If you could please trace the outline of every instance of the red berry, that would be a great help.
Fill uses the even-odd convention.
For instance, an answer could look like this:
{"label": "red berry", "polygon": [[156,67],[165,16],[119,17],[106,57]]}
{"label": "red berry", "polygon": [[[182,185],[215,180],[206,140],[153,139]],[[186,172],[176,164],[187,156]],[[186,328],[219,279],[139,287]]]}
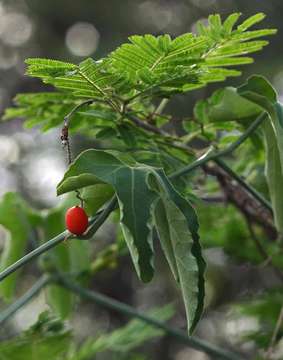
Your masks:
{"label": "red berry", "polygon": [[66,226],[69,231],[74,234],[78,235],[82,235],[86,230],[88,226],[88,218],[86,213],[84,209],[78,206],[75,206],[67,210],[65,217]]}

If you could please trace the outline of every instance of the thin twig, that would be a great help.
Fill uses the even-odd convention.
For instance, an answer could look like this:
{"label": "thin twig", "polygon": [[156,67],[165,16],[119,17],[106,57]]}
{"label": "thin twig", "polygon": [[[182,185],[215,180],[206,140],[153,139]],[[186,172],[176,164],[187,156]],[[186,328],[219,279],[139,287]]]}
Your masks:
{"label": "thin twig", "polygon": [[255,244],[258,252],[265,261],[270,259],[268,254],[265,250],[255,233],[255,232],[251,223],[247,220],[247,224],[251,237]]}
{"label": "thin twig", "polygon": [[63,287],[79,295],[79,296],[94,302],[102,306],[119,312],[131,317],[137,318],[149,324],[162,330],[167,334],[175,338],[179,341],[188,346],[214,357],[219,360],[243,360],[243,358],[235,354],[217,347],[207,342],[195,337],[188,337],[184,332],[170,327],[164,323],[145,314],[139,312],[132,307],[104,295],[91,290],[86,289],[63,277],[59,276],[58,281]]}
{"label": "thin twig", "polygon": [[162,145],[173,147],[181,150],[192,155],[194,155],[192,149],[188,146],[179,141],[178,138],[175,137],[166,131],[151,124],[147,122],[145,122],[134,116],[126,112],[124,115],[127,119],[131,121],[137,126],[140,128],[153,133],[162,137],[162,139],[159,138],[155,139],[156,144],[157,143],[164,144]]}
{"label": "thin twig", "polygon": [[236,141],[226,148],[222,150],[218,151],[211,151],[205,156],[203,156],[198,159],[186,167],[183,168],[177,171],[173,174],[171,175],[172,179],[180,176],[185,175],[200,166],[208,162],[209,161],[214,160],[222,156],[225,156],[230,154],[238,148],[250,135],[267,117],[266,113],[262,113],[246,130]]}
{"label": "thin twig", "polygon": [[27,254],[25,255],[14,263],[9,266],[4,270],[0,273],[0,282],[5,279],[5,278],[11,274],[43,253],[54,247],[65,240],[70,234],[68,231],[64,231],[55,237],[46,242]]}
{"label": "thin twig", "polygon": [[146,122],[142,121],[136,117],[130,114],[131,113],[126,113],[125,116],[130,120],[137,126],[146,130],[162,136],[166,136],[166,137],[170,136],[168,133],[157,127]]}
{"label": "thin twig", "polygon": [[104,99],[106,103],[108,103],[110,107],[111,107],[116,111],[119,113],[120,111],[119,107],[116,104],[108,95],[108,94],[95,83],[95,81],[94,81],[87,76],[86,76],[84,72],[80,71],[78,73],[91,85],[101,94]]}
{"label": "thin twig", "polygon": [[201,196],[201,198],[200,198],[203,202],[210,203],[226,203],[227,199],[223,196],[219,196],[215,195],[217,196]]}
{"label": "thin twig", "polygon": [[279,314],[274,330],[272,336],[267,352],[266,357],[267,360],[271,359],[272,354],[274,350],[274,346],[275,346],[278,334],[283,323],[283,304],[282,306],[279,313]]}
{"label": "thin twig", "polygon": [[[184,151],[182,152],[186,152],[186,154],[195,155],[195,154],[191,148],[184,144],[178,142],[173,139],[168,139],[170,138],[165,139],[165,137],[163,141],[159,139],[155,139],[155,142],[158,144],[172,148],[174,148]],[[166,140],[168,141],[165,141]]]}
{"label": "thin twig", "polygon": [[91,99],[84,101],[75,106],[68,114],[64,117],[65,125],[69,126],[69,123],[72,116],[75,113],[82,107],[86,105],[88,105],[92,104],[95,100]]}
{"label": "thin twig", "polygon": [[93,224],[89,228],[85,234],[79,237],[80,240],[87,240],[94,236],[94,235],[97,231],[102,225],[104,223],[111,213],[111,212],[117,208],[118,202],[116,196],[115,197],[114,195],[108,204],[100,214],[100,215],[96,217],[93,221]]}
{"label": "thin twig", "polygon": [[271,266],[271,268],[277,277],[283,282],[283,274],[282,272],[274,263],[271,256],[267,253],[259,240],[253,228],[252,224],[248,221],[247,222],[248,228],[250,232],[252,240],[253,240],[259,253],[263,259],[266,263],[266,264]]}
{"label": "thin twig", "polygon": [[232,181],[234,178],[218,166],[209,166],[206,164],[202,166],[205,173],[214,176],[217,180],[227,200],[239,209],[242,214],[247,218],[249,222],[255,223],[262,227],[266,234],[271,240],[275,240],[277,237],[277,233],[276,229],[274,225],[272,214],[268,208],[266,208],[264,203],[261,203],[256,199],[244,188],[235,181]]}
{"label": "thin twig", "polygon": [[243,178],[241,177],[236,173],[220,158],[215,158],[214,161],[221,168],[234,179],[246,190],[265,207],[270,210],[271,213],[273,213],[272,206],[261,194],[243,180]]}
{"label": "thin twig", "polygon": [[163,98],[165,99],[162,99],[158,106],[156,108],[154,112],[154,114],[156,114],[160,115],[163,111],[167,104],[169,100],[168,98]]}
{"label": "thin twig", "polygon": [[0,324],[4,323],[7,320],[13,315],[22,307],[26,304],[35,296],[47,285],[51,278],[47,275],[43,275],[43,276],[39,278],[39,280],[35,282],[33,286],[22,296],[18,299],[2,312],[0,314]]}
{"label": "thin twig", "polygon": [[[63,147],[67,149],[67,155],[68,165],[71,165],[72,161],[72,155],[69,136],[69,128],[70,122],[72,115],[76,113],[78,109],[79,109],[84,106],[92,104],[94,102],[93,98],[88,100],[84,101],[74,107],[64,118],[64,125],[62,129],[61,136]],[[76,193],[76,197],[80,200],[81,206],[82,208],[84,204],[84,202],[78,189],[75,190]]]}

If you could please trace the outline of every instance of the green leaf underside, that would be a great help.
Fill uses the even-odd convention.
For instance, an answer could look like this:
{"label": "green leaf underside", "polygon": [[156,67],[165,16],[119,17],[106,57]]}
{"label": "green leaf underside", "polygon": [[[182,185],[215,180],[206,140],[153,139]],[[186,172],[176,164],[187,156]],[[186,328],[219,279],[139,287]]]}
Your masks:
{"label": "green leaf underside", "polygon": [[[186,308],[188,319],[188,329],[192,331],[200,316],[203,306],[204,288],[203,284],[204,262],[201,256],[201,251],[197,234],[198,226],[196,215],[190,204],[175,190],[165,175],[161,170],[143,164],[137,163],[129,157],[117,152],[96,150],[87,150],[77,158],[66,173],[62,181],[58,184],[57,191],[59,195],[76,189],[100,183],[107,183],[114,187],[119,203],[121,227],[130,251],[134,265],[139,276],[143,281],[149,281],[153,275],[153,258],[152,229],[154,221],[158,217],[155,224],[160,235],[161,244],[167,241],[162,234],[169,229],[171,234],[170,243],[171,248],[169,251],[164,245],[162,246],[175,278],[179,280]],[[163,224],[157,215],[156,206],[161,200],[164,207],[168,221]],[[181,220],[181,224],[177,222],[176,216]],[[182,231],[176,228],[182,225]]]}
{"label": "green leaf underside", "polygon": [[267,181],[272,205],[274,213],[275,222],[277,230],[282,234],[283,232],[283,208],[282,199],[283,193],[282,189],[283,173],[283,165],[280,159],[280,152],[278,146],[277,138],[274,132],[274,129],[269,121],[264,123],[263,128],[265,138],[266,164],[265,169],[265,173]]}
{"label": "green leaf underside", "polygon": [[264,78],[260,76],[254,76],[248,79],[247,83],[242,86],[238,89],[239,94],[261,107],[262,110],[266,111],[269,116],[270,122],[265,122],[262,128],[263,128],[265,138],[266,160],[265,174],[267,179],[271,201],[274,213],[275,224],[279,234],[283,235],[283,205],[282,200],[283,192],[282,188],[283,174],[283,116],[282,105],[277,102],[277,94],[269,82]]}
{"label": "green leaf underside", "polygon": [[166,189],[160,188],[160,198],[157,203],[154,213],[155,224],[161,243],[165,255],[176,280],[180,282],[187,315],[187,319],[191,319],[189,326],[190,332],[192,332],[200,318],[203,309],[204,289],[204,279],[205,263],[202,257],[198,233],[198,223],[196,215],[192,207],[173,187],[163,174],[162,184]]}

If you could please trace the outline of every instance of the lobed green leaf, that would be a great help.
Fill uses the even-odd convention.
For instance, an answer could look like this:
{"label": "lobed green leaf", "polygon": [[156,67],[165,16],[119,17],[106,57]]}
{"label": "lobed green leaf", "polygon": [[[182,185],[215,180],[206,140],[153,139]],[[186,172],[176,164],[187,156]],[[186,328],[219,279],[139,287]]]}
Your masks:
{"label": "lobed green leaf", "polygon": [[[128,155],[111,151],[89,150],[82,153],[69,168],[62,181],[58,184],[57,191],[59,195],[76,189],[87,189],[98,184],[110,184],[114,189],[119,203],[121,228],[130,251],[132,259],[139,277],[144,281],[150,281],[153,275],[153,253],[152,236],[153,218],[155,218],[155,224],[159,233],[162,246],[175,278],[180,281],[181,288],[186,308],[189,332],[192,332],[202,313],[204,293],[204,281],[203,277],[205,265],[201,253],[198,234],[198,224],[196,215],[190,204],[178,193],[162,171],[148,165],[138,163]],[[159,197],[161,199],[163,208],[163,218],[161,218]],[[168,224],[164,220],[165,212],[168,219]]]}

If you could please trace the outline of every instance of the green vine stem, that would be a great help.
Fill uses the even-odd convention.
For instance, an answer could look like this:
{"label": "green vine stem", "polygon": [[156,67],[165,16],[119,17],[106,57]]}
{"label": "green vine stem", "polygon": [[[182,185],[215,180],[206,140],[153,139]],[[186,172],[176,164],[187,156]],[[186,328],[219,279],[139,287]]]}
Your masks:
{"label": "green vine stem", "polygon": [[263,111],[257,118],[236,141],[226,148],[222,150],[218,151],[212,151],[201,157],[189,165],[171,174],[171,178],[176,178],[180,176],[185,175],[193,170],[209,161],[217,159],[217,158],[231,154],[234,151],[249,137],[252,132],[256,130],[261,123],[267,118],[267,114]]}
{"label": "green vine stem", "polygon": [[14,263],[9,266],[4,270],[0,273],[0,281],[4,280],[7,277],[14,272],[40,255],[67,239],[70,234],[68,231],[64,231],[53,238],[49,240],[32,251],[25,255]]}
{"label": "green vine stem", "polygon": [[190,347],[199,351],[204,352],[220,360],[242,360],[244,359],[231,352],[219,348],[211,344],[196,337],[189,337],[183,332],[173,328],[155,319],[137,311],[132,307],[110,298],[97,292],[88,290],[74,283],[61,275],[58,274],[53,276],[44,275],[21,297],[0,314],[0,324],[2,324],[17,312],[20,308],[26,304],[44,288],[48,284],[55,281],[67,289],[77,294],[81,297],[95,302],[99,305],[118,311],[130,317],[137,318],[149,324],[162,330],[167,334],[173,337],[180,342]]}
{"label": "green vine stem", "polygon": [[96,216],[93,220],[92,226],[90,226],[85,235],[79,237],[79,239],[83,240],[87,240],[91,238],[103,224],[109,216],[110,215],[112,211],[116,209],[118,205],[118,202],[116,196],[113,196],[104,210],[100,212],[98,216]]}
{"label": "green vine stem", "polygon": [[43,275],[43,276],[39,278],[29,290],[22,296],[13,303],[6,309],[1,313],[0,314],[0,324],[4,323],[7,320],[13,315],[22,307],[26,304],[35,296],[47,285],[51,278],[47,275]]}
{"label": "green vine stem", "polygon": [[94,99],[90,99],[85,101],[84,101],[75,106],[64,118],[64,121],[67,126],[69,126],[70,118],[71,120],[72,115],[78,111],[81,107],[90,105],[96,101]]}
{"label": "green vine stem", "polygon": [[[48,241],[38,247],[24,256],[14,263],[9,266],[3,271],[0,274],[0,281],[4,280],[8,276],[35,258],[49,250],[65,240],[70,238],[74,236],[67,231],[64,231]],[[102,211],[90,221],[91,225],[86,235],[82,239],[88,239],[93,236],[102,224],[107,218],[114,209],[116,205],[116,198],[113,198],[105,208],[103,211]]]}
{"label": "green vine stem", "polygon": [[164,323],[158,320],[139,312],[132,307],[92,290],[89,290],[78,285],[65,277],[59,276],[57,281],[61,286],[75,293],[81,297],[94,302],[97,304],[110,309],[115,310],[130,317],[139,319],[149,324],[162,330],[167,334],[173,337],[184,344],[194,349],[204,352],[218,360],[243,360],[243,358],[231,352],[222,349],[195,337],[188,337],[184,332],[170,327]]}
{"label": "green vine stem", "polygon": [[225,149],[218,151],[211,150],[189,165],[171,174],[169,178],[173,179],[183,175],[187,174],[210,161],[213,161],[234,179],[248,192],[255,198],[259,201],[259,203],[268,209],[271,213],[273,212],[271,204],[259,193],[252,187],[248,184],[229,167],[221,158],[222,157],[230,154],[236,150],[250,135],[254,131],[258,128],[258,127],[267,117],[267,113],[262,113],[247,129],[239,138],[238,140],[233,143]]}

